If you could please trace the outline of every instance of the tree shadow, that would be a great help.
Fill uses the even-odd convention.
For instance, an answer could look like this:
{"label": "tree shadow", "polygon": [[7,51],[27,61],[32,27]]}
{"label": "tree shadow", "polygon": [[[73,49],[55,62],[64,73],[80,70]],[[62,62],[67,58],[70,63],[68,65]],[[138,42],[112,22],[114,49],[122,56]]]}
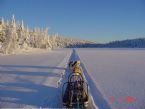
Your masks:
{"label": "tree shadow", "polygon": [[36,72],[22,71],[0,71],[0,74],[13,74],[17,75],[21,76],[19,75],[32,76],[44,76],[55,77],[59,77],[62,75],[57,73],[51,72]]}
{"label": "tree shadow", "polygon": [[[26,105],[37,107],[39,108],[42,107],[56,108],[60,107],[61,102],[58,98],[57,100],[59,93],[57,87],[50,85],[44,85],[45,81],[45,80],[49,80],[49,76],[50,78],[53,77],[61,77],[61,73],[57,73],[60,71],[67,69],[62,67],[44,66],[37,66],[19,65],[0,65],[0,74],[1,78],[4,74],[4,77],[9,77],[7,78],[6,78],[8,82],[0,82],[0,107],[0,108],[4,107],[1,105],[1,103],[7,103],[6,106],[9,105],[8,107],[11,107],[10,103],[11,105],[11,103],[15,104],[16,107],[13,108],[20,108]],[[36,83],[31,79],[39,79],[39,76],[42,80],[41,83]],[[11,78],[12,78],[17,81],[14,82],[9,82],[9,78],[11,80]],[[37,71],[31,71],[31,68],[33,68]],[[58,72],[56,72],[53,70],[57,70]],[[28,78],[25,78],[25,76],[28,76]],[[44,79],[43,79],[40,77],[44,77]],[[26,71],[29,70],[30,67],[30,71]],[[35,78],[36,76],[37,78]],[[25,71],[22,71],[23,70]],[[13,75],[15,76],[12,76]]]}
{"label": "tree shadow", "polygon": [[39,66],[25,65],[0,65],[0,67],[14,68],[30,68],[43,69],[52,69],[65,70],[67,68],[53,66]]}
{"label": "tree shadow", "polygon": [[[28,82],[26,83],[0,83],[0,87],[4,87],[2,88],[0,88],[0,102],[3,102],[12,103],[24,105],[27,104],[25,105],[30,105],[38,107],[43,107],[44,103],[45,103],[44,99],[49,99],[53,100],[53,98],[57,96],[57,91],[55,87],[46,86],[32,83],[33,82]],[[47,104],[48,107],[56,108],[55,107],[53,104]],[[10,87],[11,87],[11,89],[7,88]],[[14,107],[17,108],[19,107]],[[47,95],[47,98],[46,97]],[[8,99],[5,99],[6,98]]]}
{"label": "tree shadow", "polygon": [[[0,74],[11,74],[20,75],[35,76],[45,76],[56,77],[60,77],[61,75],[60,73],[56,73],[51,70],[60,70],[61,73],[61,70],[66,70],[66,68],[61,67],[47,66],[35,66],[21,65],[0,65],[0,68],[4,68],[6,70],[0,70]],[[21,70],[27,69],[31,68],[29,69],[34,68],[39,70],[40,68],[40,71],[23,71]],[[45,70],[45,73],[44,71],[43,71],[41,70]],[[47,70],[48,68],[48,71],[46,71]]]}

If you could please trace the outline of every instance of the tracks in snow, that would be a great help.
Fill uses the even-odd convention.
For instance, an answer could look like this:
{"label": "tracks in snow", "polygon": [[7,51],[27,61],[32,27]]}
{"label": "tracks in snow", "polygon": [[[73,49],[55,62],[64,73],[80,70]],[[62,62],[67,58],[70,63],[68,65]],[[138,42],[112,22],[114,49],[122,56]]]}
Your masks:
{"label": "tracks in snow", "polygon": [[90,105],[91,103],[90,107],[87,108],[90,109],[111,109],[111,108],[107,102],[104,98],[100,91],[98,89],[94,82],[87,71],[87,69],[86,69],[84,64],[81,59],[77,53],[76,49],[75,51],[74,49],[73,51],[75,55],[75,58],[81,60],[81,65],[83,72],[83,74],[89,86],[90,101]]}
{"label": "tracks in snow", "polygon": [[[68,77],[70,73],[69,69],[68,68],[67,66],[67,70],[66,68],[65,72],[62,73],[62,78],[58,81],[59,85],[59,91],[60,89],[62,93],[61,87],[62,89],[63,83],[67,82]],[[75,50],[73,49],[72,53],[71,54],[68,62],[80,59]],[[99,109],[95,104],[93,100],[92,95],[90,95],[90,100],[89,103],[90,101],[89,106],[87,109]],[[84,71],[84,67],[82,67],[82,65],[81,66],[83,69],[83,73]],[[83,75],[84,77],[86,76],[84,75]],[[85,71],[85,73],[86,73],[86,72]],[[85,79],[86,79],[86,78],[85,77]],[[60,96],[61,96],[61,95],[60,94]]]}
{"label": "tracks in snow", "polygon": [[[89,93],[90,97],[89,106],[87,109],[111,109],[107,102],[106,101],[103,97],[101,93],[97,88],[95,84],[88,73],[82,61],[81,66],[83,71],[83,75],[89,86]],[[77,51],[73,49],[72,52],[69,53],[58,66],[61,67],[62,67],[62,66],[66,68],[65,70],[61,72],[61,78],[57,81],[58,87],[58,95],[57,99],[56,104],[58,107],[63,107],[62,102],[62,89],[63,83],[67,82],[68,77],[70,73],[69,68],[68,70],[68,66],[67,66],[69,61],[80,60],[81,60],[81,59],[77,53]],[[48,99],[44,100],[47,101],[47,100]]]}

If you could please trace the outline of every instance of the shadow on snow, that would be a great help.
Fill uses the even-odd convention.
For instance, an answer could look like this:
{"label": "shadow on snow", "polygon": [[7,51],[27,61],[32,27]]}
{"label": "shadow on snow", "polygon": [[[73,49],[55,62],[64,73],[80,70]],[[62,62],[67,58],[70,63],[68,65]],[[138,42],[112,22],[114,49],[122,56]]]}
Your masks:
{"label": "shadow on snow", "polygon": [[[59,106],[54,100],[56,99],[58,95],[58,91],[56,87],[48,86],[46,86],[40,83],[40,85],[38,82],[38,84],[26,78],[21,78],[24,76],[32,77],[35,79],[38,79],[33,77],[47,77],[42,81],[43,83],[47,78],[48,77],[61,77],[61,75],[62,74],[53,72],[53,70],[60,70],[60,72],[63,70],[67,69],[65,68],[59,67],[45,66],[41,66],[15,65],[0,65],[0,75],[4,75],[3,74],[9,78],[11,78],[12,75],[16,76],[15,77],[16,82],[1,82],[0,85],[0,108],[2,107],[1,103],[8,103],[6,104],[12,103],[16,105],[16,108],[18,108],[17,106],[29,105],[39,107],[48,107],[55,108]],[[32,68],[37,68],[35,69],[39,71],[35,71],[20,71],[25,69]],[[45,70],[45,71],[45,72],[42,72],[42,70]],[[40,69],[40,73],[39,70],[39,68]],[[48,71],[46,71],[46,70],[48,69]]]}

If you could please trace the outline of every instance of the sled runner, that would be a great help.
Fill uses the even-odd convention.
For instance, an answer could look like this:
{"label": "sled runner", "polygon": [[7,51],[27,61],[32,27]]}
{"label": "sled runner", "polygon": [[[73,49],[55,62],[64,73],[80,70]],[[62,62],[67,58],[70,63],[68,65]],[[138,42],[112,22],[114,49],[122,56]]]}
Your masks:
{"label": "sled runner", "polygon": [[88,106],[89,97],[88,92],[88,85],[84,80],[82,75],[81,74],[77,74],[74,73],[70,74],[68,78],[68,82],[67,82],[63,84],[62,92],[62,96],[63,106],[66,107],[76,108],[80,109]]}

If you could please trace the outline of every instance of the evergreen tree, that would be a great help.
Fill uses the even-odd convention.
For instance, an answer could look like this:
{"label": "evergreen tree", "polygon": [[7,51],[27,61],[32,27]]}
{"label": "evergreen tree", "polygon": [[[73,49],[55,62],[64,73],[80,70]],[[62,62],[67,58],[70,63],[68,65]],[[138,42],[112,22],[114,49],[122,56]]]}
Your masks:
{"label": "evergreen tree", "polygon": [[5,34],[4,30],[5,30],[4,18],[2,17],[0,21],[0,43],[3,43],[5,39]]}

